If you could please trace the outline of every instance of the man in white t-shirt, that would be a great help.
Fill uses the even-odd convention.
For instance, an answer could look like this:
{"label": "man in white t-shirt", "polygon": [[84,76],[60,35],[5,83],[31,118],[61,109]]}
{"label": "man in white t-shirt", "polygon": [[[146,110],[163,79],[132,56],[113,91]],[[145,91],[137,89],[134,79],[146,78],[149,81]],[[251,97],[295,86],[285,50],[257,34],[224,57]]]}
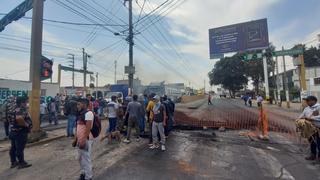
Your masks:
{"label": "man in white t-shirt", "polygon": [[116,102],[117,98],[116,96],[112,96],[111,98],[111,102],[108,103],[106,109],[109,122],[109,127],[106,131],[106,136],[104,137],[109,137],[109,140],[111,140],[111,133],[115,131],[116,131],[117,124],[118,112],[119,108],[119,104]]}
{"label": "man in white t-shirt", "polygon": [[93,124],[94,119],[94,115],[92,111],[88,111],[87,106],[88,108],[89,101],[86,99],[81,99],[83,98],[79,99],[77,103],[77,107],[79,112],[79,114],[77,118],[77,130],[76,134],[77,140],[77,144],[79,148],[79,159],[80,167],[81,171],[80,180],[88,180],[92,179],[93,176],[92,169],[91,154],[93,141],[93,136],[91,135],[91,131]]}

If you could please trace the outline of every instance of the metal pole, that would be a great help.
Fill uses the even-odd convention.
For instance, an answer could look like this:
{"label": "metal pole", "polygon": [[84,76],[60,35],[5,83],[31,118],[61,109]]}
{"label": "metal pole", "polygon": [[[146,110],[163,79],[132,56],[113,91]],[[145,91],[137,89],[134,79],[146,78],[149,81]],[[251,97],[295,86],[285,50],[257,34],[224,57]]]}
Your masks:
{"label": "metal pole", "polygon": [[267,62],[266,56],[263,56],[263,62],[264,72],[265,86],[266,100],[269,100],[269,86],[268,77]]}
{"label": "metal pole", "polygon": [[67,58],[73,60],[71,61],[72,65],[71,63],[72,71],[72,89],[73,91],[75,87],[74,83],[74,79],[75,75],[74,77],[75,73],[74,72],[75,66],[74,61],[76,60],[74,59],[75,55],[73,54],[67,54],[71,56],[71,57]]}
{"label": "metal pole", "polygon": [[117,71],[117,61],[116,59],[114,63],[115,67],[114,78],[114,84],[117,84],[117,76],[116,78]]}
{"label": "metal pole", "polygon": [[83,84],[84,94],[82,95],[86,96],[87,91],[86,84],[87,68],[87,53],[86,55],[85,50],[83,47],[82,51],[83,49],[83,67],[84,71],[83,76],[84,74],[84,79],[83,83],[85,84]]}
{"label": "metal pole", "polygon": [[33,3],[32,27],[31,39],[30,66],[30,80],[32,83],[32,88],[30,100],[30,113],[33,124],[33,127],[32,132],[39,132],[40,130],[40,121],[39,116],[40,112],[40,91],[41,87],[40,82],[40,68],[42,53],[42,44],[43,22],[43,0],[34,0]]}
{"label": "metal pole", "polygon": [[[286,93],[286,100],[287,108],[290,108],[290,104],[289,100],[290,102],[289,95],[288,83],[287,74],[285,60],[285,56],[282,56],[283,61],[284,75],[284,89]],[[282,47],[282,52],[284,49],[284,47]]]}
{"label": "metal pole", "polygon": [[128,0],[129,2],[129,35],[128,39],[129,43],[129,94],[132,95],[133,89],[133,78],[134,74],[133,67],[133,30],[132,13],[132,0]]}
{"label": "metal pole", "polygon": [[302,54],[303,55],[299,55],[299,58],[301,62],[301,69],[300,73],[301,79],[301,87],[303,91],[306,91],[307,89],[306,81],[305,72],[305,66],[304,59],[304,55]]}
{"label": "metal pole", "polygon": [[277,92],[278,100],[278,104],[281,108],[282,101],[281,100],[281,93],[279,85],[280,80],[279,79],[279,70],[278,57],[276,57],[276,82]]}

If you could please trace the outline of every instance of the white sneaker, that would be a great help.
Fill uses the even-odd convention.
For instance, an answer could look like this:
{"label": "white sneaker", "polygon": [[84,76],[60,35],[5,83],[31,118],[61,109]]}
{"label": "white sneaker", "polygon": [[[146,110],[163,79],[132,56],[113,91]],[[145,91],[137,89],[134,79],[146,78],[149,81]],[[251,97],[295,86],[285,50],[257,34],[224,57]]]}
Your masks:
{"label": "white sneaker", "polygon": [[131,141],[127,139],[124,139],[123,142],[126,143],[130,143]]}
{"label": "white sneaker", "polygon": [[137,137],[136,142],[140,142],[140,138],[138,138]]}
{"label": "white sneaker", "polygon": [[166,150],[165,145],[161,145],[161,150],[164,151]]}
{"label": "white sneaker", "polygon": [[152,149],[156,149],[160,147],[157,145],[153,145],[148,148]]}

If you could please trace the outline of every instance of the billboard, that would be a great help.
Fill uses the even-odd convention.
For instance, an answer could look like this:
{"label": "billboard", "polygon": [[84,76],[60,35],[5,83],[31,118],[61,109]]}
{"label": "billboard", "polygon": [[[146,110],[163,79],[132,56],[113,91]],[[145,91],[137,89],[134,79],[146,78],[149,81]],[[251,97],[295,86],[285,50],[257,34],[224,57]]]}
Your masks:
{"label": "billboard", "polygon": [[212,59],[218,56],[218,57],[225,53],[234,52],[240,52],[248,50],[259,49],[265,48],[269,46],[267,19],[258,20],[237,24],[210,29],[209,30],[209,38],[210,58]]}

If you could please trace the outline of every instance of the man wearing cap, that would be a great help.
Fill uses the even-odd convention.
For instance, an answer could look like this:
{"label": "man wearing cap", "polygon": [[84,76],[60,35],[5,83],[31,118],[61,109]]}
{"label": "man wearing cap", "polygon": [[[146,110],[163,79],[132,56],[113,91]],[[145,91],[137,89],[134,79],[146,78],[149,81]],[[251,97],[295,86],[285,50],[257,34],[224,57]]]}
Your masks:
{"label": "man wearing cap", "polygon": [[18,169],[30,167],[31,165],[26,162],[24,158],[24,152],[25,146],[27,142],[28,133],[29,133],[32,127],[32,122],[27,109],[28,98],[26,97],[18,97],[16,101],[16,105],[13,106],[8,110],[7,114],[10,124],[10,134],[11,146],[9,154],[10,154],[11,165],[11,169],[12,168],[18,167]]}
{"label": "man wearing cap", "polygon": [[[320,109],[320,104],[317,103],[317,98],[314,96],[308,96],[306,99],[307,106],[302,113],[298,118],[297,122],[296,120],[297,127],[301,129],[303,133],[304,132],[306,139],[307,137],[310,143],[311,155],[308,157],[306,157],[306,160],[315,160],[318,154],[318,159],[320,158],[320,140],[318,130],[319,127],[320,129],[320,117],[319,113]],[[306,130],[307,127],[311,127],[307,129]],[[317,152],[318,149],[318,153]]]}
{"label": "man wearing cap", "polygon": [[160,97],[157,95],[153,97],[155,103],[153,108],[152,110],[153,114],[152,133],[153,141],[153,145],[149,148],[152,149],[156,149],[159,147],[158,142],[158,132],[160,135],[161,141],[160,139],[161,146],[161,150],[164,151],[166,150],[165,145],[165,137],[164,128],[166,125],[166,110],[164,106],[160,101]]}

